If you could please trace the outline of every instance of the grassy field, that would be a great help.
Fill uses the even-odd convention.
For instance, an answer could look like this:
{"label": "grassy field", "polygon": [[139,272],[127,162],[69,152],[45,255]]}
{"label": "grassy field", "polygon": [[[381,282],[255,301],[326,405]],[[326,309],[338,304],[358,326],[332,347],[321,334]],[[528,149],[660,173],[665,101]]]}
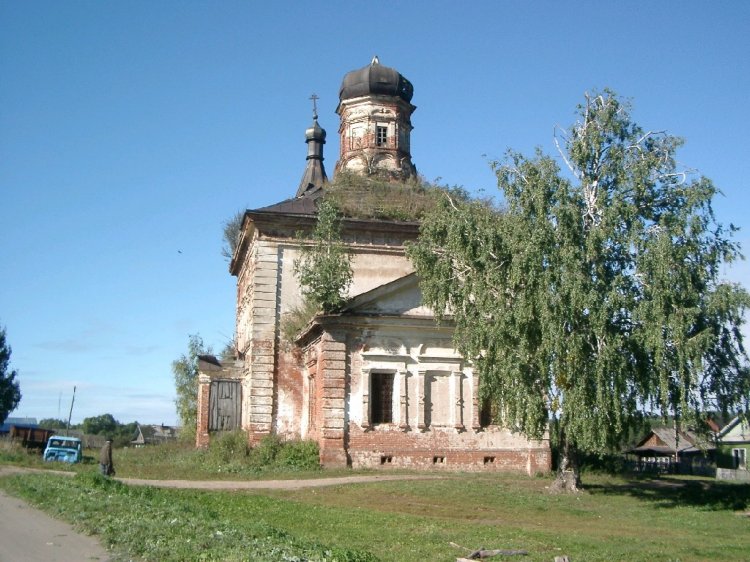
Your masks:
{"label": "grassy field", "polygon": [[[552,562],[555,556],[568,555],[571,561],[735,561],[750,560],[750,485],[720,483],[705,479],[670,478],[635,480],[587,473],[584,477],[585,492],[578,495],[550,495],[550,479],[508,475],[447,474],[439,480],[388,482],[306,489],[293,491],[211,492],[130,487],[96,475],[94,464],[80,466],[75,479],[43,473],[0,478],[0,487],[24,498],[98,536],[116,551],[147,560],[203,560],[452,561],[466,552],[449,543],[472,548],[525,549],[529,556],[505,559]],[[118,476],[147,477],[152,470],[172,479],[180,470],[170,468],[169,458],[176,462],[177,448],[162,461],[156,460],[165,450],[150,449],[143,452],[117,451]],[[286,470],[284,477],[330,476],[329,471],[295,472]],[[275,472],[234,473],[234,479],[275,477]],[[191,452],[184,449],[179,465],[189,465]],[[193,456],[197,465],[203,457]]]}

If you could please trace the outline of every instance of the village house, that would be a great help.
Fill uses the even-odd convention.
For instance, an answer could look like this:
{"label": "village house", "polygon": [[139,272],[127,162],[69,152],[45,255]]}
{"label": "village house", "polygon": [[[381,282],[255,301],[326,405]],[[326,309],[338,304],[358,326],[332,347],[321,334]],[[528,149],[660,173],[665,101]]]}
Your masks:
{"label": "village house", "polygon": [[179,432],[179,428],[160,424],[137,424],[135,435],[130,444],[135,447],[142,447],[148,445],[157,445],[166,443],[177,439]]}
{"label": "village house", "polygon": [[652,430],[632,448],[626,451],[626,457],[629,461],[629,467],[636,472],[657,473],[674,473],[700,475],[715,475],[715,457],[716,447],[713,435],[703,436],[690,429],[677,430],[669,427],[657,427]]}
{"label": "village house", "polygon": [[[281,336],[286,316],[304,302],[293,268],[302,243],[296,233],[312,231],[316,221],[316,205],[325,192],[328,180],[322,160],[326,135],[314,110],[312,126],[306,131],[307,159],[303,177],[294,197],[270,206],[245,212],[238,244],[228,269],[237,279],[236,324],[236,360],[224,361],[208,355],[200,359],[196,446],[205,448],[215,432],[243,429],[252,444],[270,434],[318,441],[323,466],[442,468],[468,470],[509,470],[532,474],[551,469],[549,439],[535,440],[492,424],[479,399],[480,379],[471,362],[454,350],[450,322],[435,323],[433,312],[422,304],[419,281],[405,252],[405,243],[418,237],[419,223],[377,219],[345,219],[341,234],[351,254],[353,275],[346,307],[339,314],[318,315],[290,341]],[[410,149],[413,86],[399,71],[379,64],[377,57],[370,64],[343,77],[338,104],[340,152],[334,171],[407,180],[417,175]]]}
{"label": "village house", "polygon": [[750,425],[747,420],[737,416],[730,421],[718,434],[717,479],[750,481],[750,466],[747,459],[750,453]]}

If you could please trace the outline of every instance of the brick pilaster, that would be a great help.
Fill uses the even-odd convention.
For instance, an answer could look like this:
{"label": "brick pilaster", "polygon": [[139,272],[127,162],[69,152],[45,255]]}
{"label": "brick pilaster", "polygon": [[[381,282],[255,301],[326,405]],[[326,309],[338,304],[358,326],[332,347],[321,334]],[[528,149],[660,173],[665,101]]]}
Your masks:
{"label": "brick pilaster", "polygon": [[421,431],[426,429],[425,417],[426,399],[425,393],[426,375],[426,370],[421,369],[418,371],[417,382],[417,392],[418,396],[417,413],[417,429]]}
{"label": "brick pilaster", "polygon": [[347,457],[344,444],[346,353],[346,343],[341,334],[326,334],[321,344],[322,384],[322,398],[323,424],[320,443],[320,456],[321,464],[327,467],[347,466]]}
{"label": "brick pilaster", "polygon": [[209,427],[209,412],[210,386],[211,380],[209,375],[199,374],[198,381],[197,412],[196,443],[196,448],[207,448],[210,442]]}
{"label": "brick pilaster", "polygon": [[479,377],[478,373],[474,371],[471,376],[472,410],[472,430],[477,431],[481,430],[480,415],[479,388]]}
{"label": "brick pilaster", "polygon": [[274,372],[276,348],[276,330],[279,320],[278,316],[277,297],[279,266],[278,249],[275,244],[261,243],[257,250],[255,274],[253,278],[252,333],[251,337],[249,377],[251,381],[250,385],[248,429],[250,443],[258,442],[263,436],[271,433],[273,426],[274,394]]}

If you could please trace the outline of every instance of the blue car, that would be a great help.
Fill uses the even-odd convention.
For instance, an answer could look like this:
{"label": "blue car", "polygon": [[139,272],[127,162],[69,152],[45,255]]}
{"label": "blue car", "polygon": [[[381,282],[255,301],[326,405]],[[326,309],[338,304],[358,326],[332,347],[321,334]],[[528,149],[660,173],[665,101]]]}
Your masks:
{"label": "blue car", "polygon": [[72,463],[76,463],[82,461],[82,444],[79,438],[64,436],[58,436],[56,435],[49,438],[43,457],[44,461],[54,461]]}

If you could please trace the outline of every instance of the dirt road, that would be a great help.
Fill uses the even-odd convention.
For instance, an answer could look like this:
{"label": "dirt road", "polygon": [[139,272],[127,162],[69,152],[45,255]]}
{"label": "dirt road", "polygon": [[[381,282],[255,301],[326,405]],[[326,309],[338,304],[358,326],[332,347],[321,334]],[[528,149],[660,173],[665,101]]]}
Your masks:
{"label": "dirt road", "polygon": [[53,518],[41,511],[30,506],[24,501],[7,495],[0,491],[0,558],[0,562],[61,562],[106,561],[110,560],[108,552],[95,538],[80,534],[71,525]]}
{"label": "dirt road", "polygon": [[[373,474],[364,475],[309,479],[230,481],[218,480],[214,481],[204,480],[152,480],[133,478],[114,478],[124,484],[165,488],[199,489],[206,490],[260,490],[264,489],[285,490],[295,490],[305,488],[392,481],[441,479],[446,476],[427,474],[422,475],[396,474]],[[10,466],[0,466],[0,477],[5,475],[29,473],[52,473],[57,475],[74,476],[74,472],[30,468]]]}
{"label": "dirt road", "polygon": [[178,488],[212,490],[259,490],[263,489],[292,490],[307,488],[389,481],[400,480],[420,480],[440,478],[442,476],[426,475],[366,475],[362,476],[351,476],[328,478],[322,478],[298,480],[266,480],[244,481],[204,481],[182,480],[149,480],[130,478],[116,478],[126,485],[141,485],[164,488]]}

